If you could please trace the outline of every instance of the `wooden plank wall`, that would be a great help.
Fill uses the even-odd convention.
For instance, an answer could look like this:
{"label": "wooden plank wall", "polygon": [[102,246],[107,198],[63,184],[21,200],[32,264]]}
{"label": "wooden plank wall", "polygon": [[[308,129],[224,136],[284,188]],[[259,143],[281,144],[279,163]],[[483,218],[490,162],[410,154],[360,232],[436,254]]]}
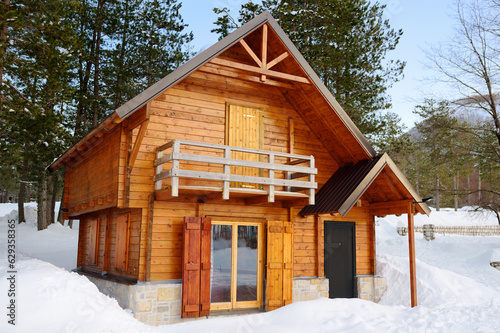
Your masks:
{"label": "wooden plank wall", "polygon": [[177,202],[155,201],[154,206],[154,214],[152,240],[152,252],[151,273],[150,277],[152,281],[158,280],[181,279],[182,241],[182,232],[184,217],[198,213],[199,216],[204,216],[211,217],[212,221],[216,221],[218,216],[225,219],[231,217],[235,221],[252,219],[263,223],[267,220],[275,220],[288,221],[288,213],[287,209],[274,207],[256,206],[244,206],[243,200],[232,200],[228,202],[213,203],[207,204],[192,202]]}
{"label": "wooden plank wall", "polygon": [[[77,266],[96,271],[105,271],[111,274],[132,278],[139,278],[139,242],[141,234],[141,227],[142,213],[140,209],[117,209],[113,208],[100,211],[96,213],[87,214],[80,216],[80,227],[78,247],[78,261]],[[128,251],[128,265],[126,271],[116,269],[114,266],[116,239],[116,225],[117,217],[123,214],[130,214],[129,238]],[[96,264],[92,264],[90,258],[90,221],[100,218],[100,223],[98,239],[98,256]]]}
{"label": "wooden plank wall", "polygon": [[[141,257],[140,274],[142,280],[146,278],[148,220],[147,216],[149,195],[154,192],[153,178],[154,174],[153,160],[155,159],[155,148],[171,140],[178,139],[220,144],[225,144],[225,133],[226,107],[227,103],[261,109],[264,116],[264,144],[263,149],[280,152],[289,152],[289,119],[294,118],[294,153],[315,156],[319,173],[316,178],[320,185],[326,182],[333,172],[334,161],[319,141],[277,88],[269,87],[262,89],[262,85],[237,79],[225,78],[205,72],[202,68],[177,85],[166,91],[151,102],[150,109],[150,121],[133,169],[130,180],[129,207],[143,208],[143,220],[141,244]],[[180,278],[179,259],[167,260],[168,256],[178,257],[180,248],[176,242],[181,240],[180,224],[184,216],[193,216],[195,209],[192,203],[172,204],[155,202],[154,231],[151,267],[151,280],[161,280],[167,278]],[[245,211],[248,216],[253,216],[255,210],[259,216],[260,207],[240,207],[238,211]],[[164,234],[165,239],[160,239],[161,227],[172,234]],[[159,245],[159,241],[167,241],[170,245],[166,248]],[[286,220],[286,209],[280,215],[282,220]],[[213,69],[217,69],[215,65],[204,65]],[[206,166],[199,165],[198,167],[208,170]],[[168,210],[165,205],[172,207],[172,211]],[[165,217],[164,223],[159,221]]]}
{"label": "wooden plank wall", "polygon": [[[222,77],[211,73],[218,69],[217,65],[207,64],[175,86],[166,91],[153,100],[150,105],[150,121],[133,169],[130,178],[129,207],[142,208],[142,229],[139,275],[141,280],[148,280],[147,260],[149,212],[149,195],[154,192],[153,176],[154,170],[155,148],[171,140],[178,139],[220,144],[225,144],[225,133],[226,107],[227,103],[261,109],[264,117],[264,145],[262,149],[280,152],[290,152],[290,118],[293,118],[294,130],[294,154],[315,155],[318,172],[316,179],[320,186],[324,184],[336,169],[336,163],[322,144],[277,88],[253,83],[235,78]],[[182,221],[185,216],[212,216],[259,217],[271,220],[290,220],[288,209],[260,206],[245,206],[244,200],[234,199],[216,204],[200,204],[204,207],[202,213],[196,199],[183,199],[181,195],[178,202],[154,202],[153,225],[151,232],[151,262],[149,276],[150,281],[181,278],[181,261]],[[318,228],[313,216],[303,220],[297,217],[295,221],[294,250],[294,276],[317,276],[319,271],[318,240]],[[369,259],[364,253],[358,256],[358,273],[363,274],[371,269],[365,262]],[[358,229],[360,243],[363,239],[366,227],[362,227],[364,217],[352,215],[351,220],[360,218]],[[362,252],[371,246],[359,243],[359,247]],[[206,166],[198,165],[206,171]]]}
{"label": "wooden plank wall", "polygon": [[[152,101],[150,110],[151,114],[150,122],[140,150],[130,179],[130,207],[137,207],[146,208],[148,203],[148,195],[154,191],[152,179],[154,175],[153,161],[155,148],[174,139],[179,139],[220,144],[225,144],[225,131],[226,103],[246,106],[263,110],[264,120],[264,144],[263,149],[280,152],[288,152],[289,146],[289,117],[294,118],[295,124],[294,154],[314,155],[319,173],[316,179],[322,185],[333,172],[332,167],[336,164],[321,143],[310,130],[277,88],[269,87],[262,89],[262,85],[232,78],[227,78],[204,72],[203,69],[194,73],[180,83],[166,91]],[[204,65],[213,67],[216,65]]]}
{"label": "wooden plank wall", "polygon": [[91,149],[81,153],[77,160],[66,167],[65,195],[65,205],[69,210],[70,216],[75,216],[80,214],[104,209],[109,207],[116,206],[118,182],[118,167],[120,136],[120,129],[118,125],[94,144]]}
{"label": "wooden plank wall", "polygon": [[345,217],[335,216],[325,217],[323,220],[343,222],[355,222],[356,242],[356,275],[370,275],[374,274],[374,236],[375,234],[373,218],[369,213],[369,207],[367,203],[360,207],[355,206],[351,210]]}
{"label": "wooden plank wall", "polygon": [[312,216],[304,217],[295,216],[294,231],[294,273],[296,277],[320,276],[324,276],[324,261],[323,257],[324,247],[324,240],[323,225],[324,221],[355,222],[356,234],[356,275],[370,275],[374,274],[374,262],[375,257],[374,246],[375,238],[373,220],[369,213],[368,202],[365,207],[353,207],[349,213],[344,217],[340,216],[322,215],[318,220]]}

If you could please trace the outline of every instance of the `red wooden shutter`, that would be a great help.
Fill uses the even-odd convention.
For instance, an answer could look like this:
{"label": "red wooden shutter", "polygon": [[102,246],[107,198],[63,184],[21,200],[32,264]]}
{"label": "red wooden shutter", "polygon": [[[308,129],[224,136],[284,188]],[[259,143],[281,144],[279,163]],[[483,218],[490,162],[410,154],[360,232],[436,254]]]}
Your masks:
{"label": "red wooden shutter", "polygon": [[184,217],[183,246],[182,289],[182,317],[185,318],[205,316],[209,314],[210,306],[210,279],[211,257],[211,219],[198,217]]}
{"label": "red wooden shutter", "polygon": [[271,311],[285,305],[292,303],[293,277],[293,223],[280,221],[268,221],[267,236],[267,261],[266,306],[266,311]]}
{"label": "red wooden shutter", "polygon": [[128,249],[129,227],[130,214],[118,215],[117,220],[116,238],[115,247],[115,268],[121,270],[127,270]]}

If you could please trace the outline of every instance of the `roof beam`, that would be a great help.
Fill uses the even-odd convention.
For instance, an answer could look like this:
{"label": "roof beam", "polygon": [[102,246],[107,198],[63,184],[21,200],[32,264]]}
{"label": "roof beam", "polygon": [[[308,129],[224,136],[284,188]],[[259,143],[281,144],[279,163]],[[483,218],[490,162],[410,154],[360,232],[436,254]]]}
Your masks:
{"label": "roof beam", "polygon": [[411,199],[406,199],[408,200],[403,200],[386,202],[370,203],[370,214],[376,216],[383,216],[397,214],[404,214],[408,212],[408,203],[414,201]]}
{"label": "roof beam", "polygon": [[266,68],[269,69],[271,68],[289,56],[289,54],[288,52],[284,52],[279,56],[277,57],[267,64]]}
{"label": "roof beam", "polygon": [[258,57],[243,39],[242,40],[241,38],[240,43],[247,52],[257,64],[260,68],[263,68],[263,65],[261,61]]}
{"label": "roof beam", "polygon": [[310,84],[310,82],[307,78],[289,74],[261,68],[236,62],[230,60],[215,58],[209,61],[211,63],[232,68],[253,72],[258,74],[262,74],[287,80],[301,83]]}
{"label": "roof beam", "polygon": [[231,70],[226,69],[218,65],[212,64],[206,64],[199,69],[200,72],[204,72],[230,78],[239,79],[246,81],[257,83],[260,83],[272,86],[278,87],[295,90],[298,88],[294,85],[286,82],[277,81],[272,79],[268,79],[264,82],[261,81],[259,77],[254,76],[241,73]]}
{"label": "roof beam", "polygon": [[[268,34],[268,28],[267,24],[264,24],[263,26],[262,45],[261,50],[262,68],[267,69],[267,54]],[[264,74],[262,75],[261,76],[261,81],[266,81],[266,75]]]}

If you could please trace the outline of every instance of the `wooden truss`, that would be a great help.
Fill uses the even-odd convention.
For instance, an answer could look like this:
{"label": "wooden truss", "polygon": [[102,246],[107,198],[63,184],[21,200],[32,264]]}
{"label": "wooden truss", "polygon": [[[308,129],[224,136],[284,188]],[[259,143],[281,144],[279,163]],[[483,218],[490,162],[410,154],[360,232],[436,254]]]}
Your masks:
{"label": "wooden truss", "polygon": [[308,78],[276,71],[270,69],[291,55],[286,51],[272,60],[268,62],[267,56],[268,46],[268,27],[266,23],[262,27],[263,31],[262,34],[261,57],[257,56],[243,38],[239,42],[241,45],[255,62],[259,66],[254,66],[240,63],[235,61],[217,58],[212,59],[210,62],[214,64],[241,70],[255,73],[260,75],[260,81],[265,82],[269,80],[267,76],[273,77],[294,82],[310,84],[310,82]]}

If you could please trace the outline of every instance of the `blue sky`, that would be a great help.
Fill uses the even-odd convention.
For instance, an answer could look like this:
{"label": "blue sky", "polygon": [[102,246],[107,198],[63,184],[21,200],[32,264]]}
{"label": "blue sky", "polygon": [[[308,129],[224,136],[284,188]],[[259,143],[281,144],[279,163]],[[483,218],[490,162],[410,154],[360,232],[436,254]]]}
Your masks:
{"label": "blue sky", "polygon": [[[394,85],[389,92],[392,98],[393,104],[392,111],[398,113],[408,128],[412,127],[418,117],[412,113],[415,106],[423,101],[424,97],[444,97],[453,98],[447,88],[435,83],[430,78],[436,75],[424,65],[426,59],[425,50],[449,39],[453,33],[455,8],[453,0],[378,0],[382,4],[388,5],[384,13],[394,29],[403,29],[404,33],[396,49],[388,54],[390,58],[402,60],[407,62],[404,74],[404,79]],[[209,32],[216,27],[213,23],[217,18],[211,8],[218,7],[225,7],[232,11],[235,18],[241,5],[247,0],[184,0],[181,10],[182,17],[194,34],[193,51],[197,52],[201,48],[216,43],[218,38],[216,34]]]}

